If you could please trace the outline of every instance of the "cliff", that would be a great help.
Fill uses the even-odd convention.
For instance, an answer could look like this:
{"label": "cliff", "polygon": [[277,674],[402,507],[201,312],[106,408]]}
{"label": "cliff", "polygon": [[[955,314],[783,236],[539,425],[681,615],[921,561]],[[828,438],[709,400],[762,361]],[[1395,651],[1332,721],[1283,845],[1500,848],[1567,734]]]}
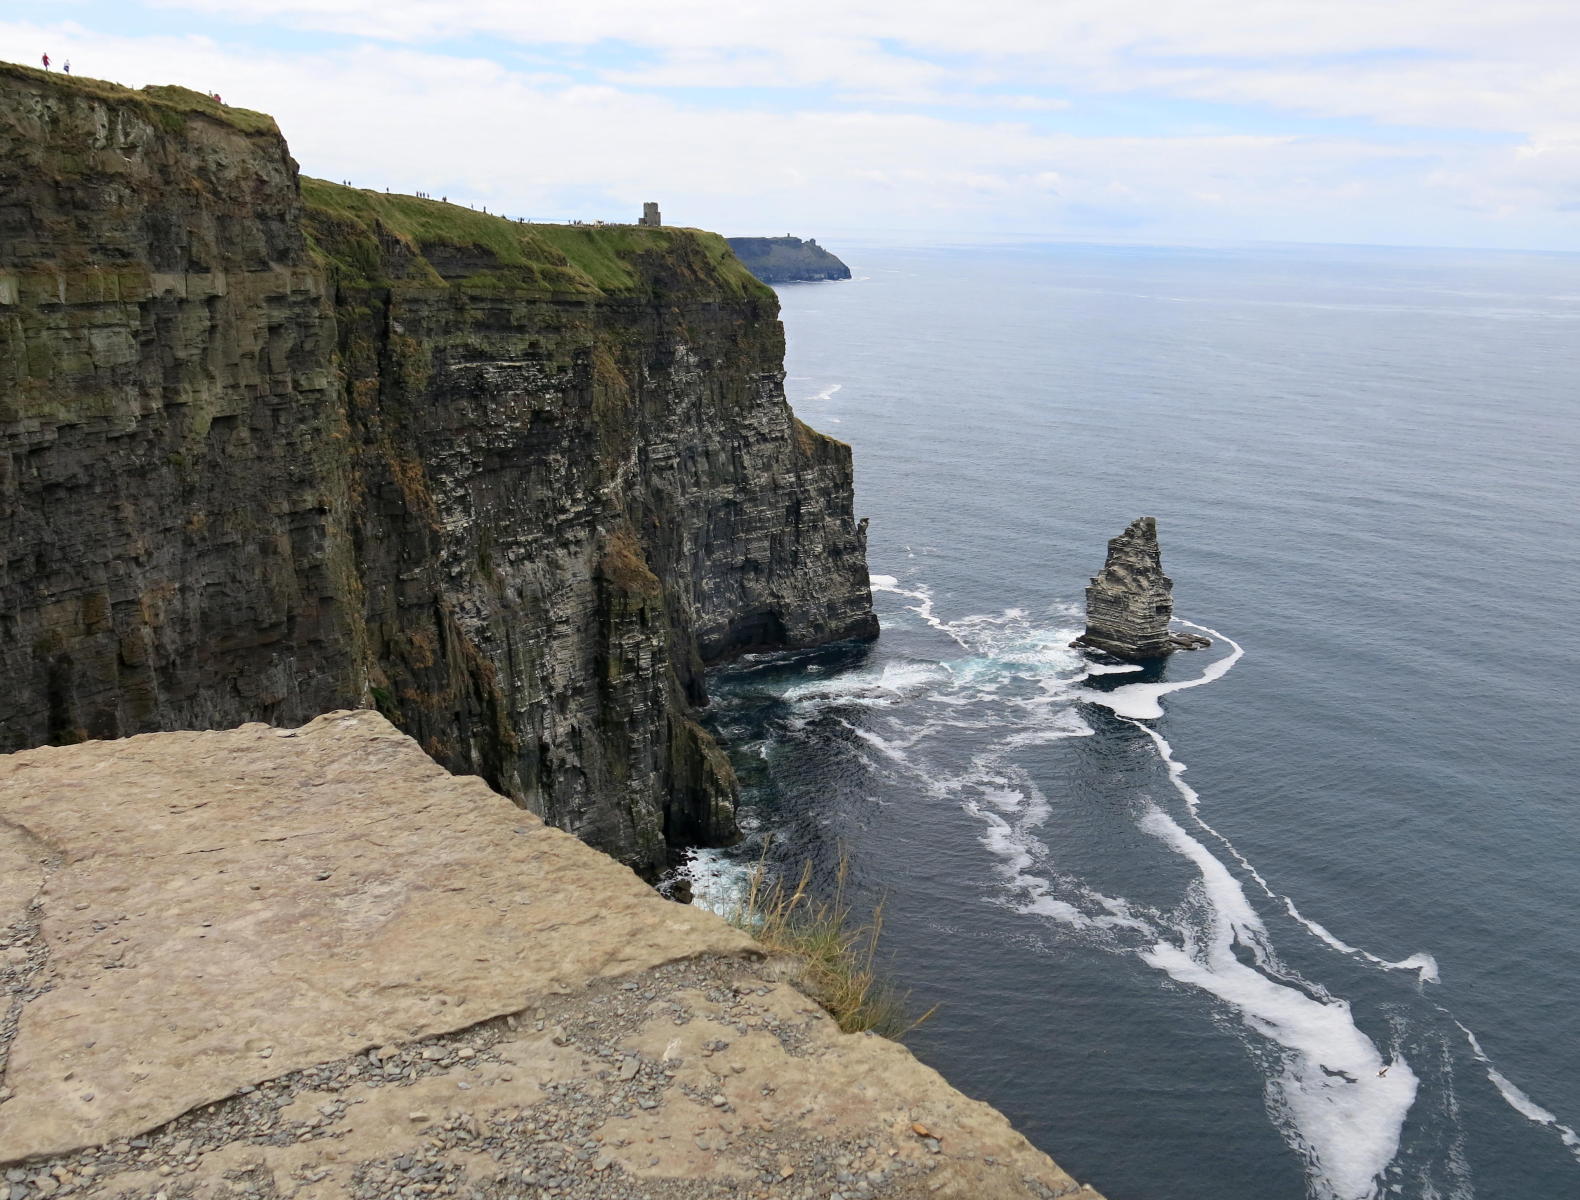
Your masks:
{"label": "cliff", "polygon": [[512,799],[652,877],[675,845],[733,838],[735,783],[722,753],[693,718],[707,666],[745,651],[875,635],[861,529],[852,518],[850,450],[797,422],[783,397],[783,338],[774,297],[736,262],[722,238],[686,229],[523,226],[447,204],[302,180],[273,121],[177,88],[127,89],[0,64],[0,678],[0,750],[256,720],[293,724],[330,709],[375,706],[451,770],[478,774]]}
{"label": "cliff", "polygon": [[803,242],[800,238],[787,236],[776,238],[743,237],[727,239],[730,246],[740,260],[757,279],[768,284],[807,281],[844,280],[852,277],[849,269],[838,257],[819,246],[813,238]]}
{"label": "cliff", "polygon": [[392,1200],[397,1197],[726,1200],[749,1197],[983,1200],[1100,1200],[1027,1143],[994,1109],[964,1097],[897,1045],[871,1035],[846,1035],[794,985],[795,963],[765,960],[752,941],[711,914],[665,901],[624,868],[513,807],[477,779],[450,776],[373,711],[323,715],[303,728],[160,734],[0,756],[0,1188],[11,1198]]}
{"label": "cliff", "polygon": [[1099,650],[1128,662],[1144,662],[1161,658],[1181,649],[1193,650],[1211,645],[1210,639],[1198,635],[1171,631],[1173,581],[1163,573],[1155,517],[1136,518],[1119,536],[1109,540],[1105,564],[1086,590],[1086,630],[1071,645]]}

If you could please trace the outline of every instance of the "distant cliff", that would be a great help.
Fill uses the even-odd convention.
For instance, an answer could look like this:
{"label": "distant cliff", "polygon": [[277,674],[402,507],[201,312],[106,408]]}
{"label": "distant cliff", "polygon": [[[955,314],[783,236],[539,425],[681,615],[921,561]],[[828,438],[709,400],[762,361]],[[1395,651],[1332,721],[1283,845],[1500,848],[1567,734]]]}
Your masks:
{"label": "distant cliff", "polygon": [[851,271],[842,261],[810,239],[803,242],[800,238],[786,236],[775,238],[744,237],[727,239],[731,248],[744,265],[762,282],[770,284],[804,281],[843,280],[851,277]]}
{"label": "distant cliff", "polygon": [[301,180],[274,121],[178,88],[127,89],[0,64],[0,679],[0,750],[256,720],[296,724],[330,708],[375,706],[453,771],[475,772],[513,799],[652,877],[675,845],[732,838],[735,783],[723,754],[693,718],[706,666],[745,651],[875,635],[861,529],[852,517],[850,449],[798,423],[783,398],[783,336],[774,295],[745,272],[720,237],[684,229],[523,226],[447,204]]}

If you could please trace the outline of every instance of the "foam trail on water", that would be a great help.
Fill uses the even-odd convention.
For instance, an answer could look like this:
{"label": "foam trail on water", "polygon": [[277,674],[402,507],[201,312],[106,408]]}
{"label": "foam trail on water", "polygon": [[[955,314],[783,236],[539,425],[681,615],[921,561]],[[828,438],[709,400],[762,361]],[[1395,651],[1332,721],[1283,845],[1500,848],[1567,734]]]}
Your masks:
{"label": "foam trail on water", "polygon": [[1195,823],[1224,846],[1238,863],[1270,899],[1282,904],[1293,918],[1321,941],[1340,952],[1391,970],[1415,972],[1422,983],[1439,983],[1438,964],[1431,954],[1419,952],[1395,962],[1344,942],[1318,923],[1303,916],[1290,897],[1276,891],[1230,840],[1200,816],[1200,795],[1181,778],[1187,767],[1173,756],[1171,745],[1151,727],[1131,719],[1131,723],[1154,742],[1169,773],[1170,782],[1182,796]]}
{"label": "foam trail on water", "polygon": [[1159,702],[1163,696],[1177,691],[1202,686],[1225,675],[1243,655],[1243,649],[1238,643],[1211,629],[1189,621],[1182,621],[1227,644],[1233,649],[1231,653],[1209,664],[1200,676],[1191,680],[1123,685],[1107,692],[1082,690],[1079,698],[1108,708],[1117,715],[1135,720],[1155,720],[1165,715]]}
{"label": "foam trail on water", "polygon": [[[1427,953],[1391,961],[1342,940],[1276,890],[1231,842],[1203,818],[1203,798],[1183,780],[1186,767],[1151,723],[1163,714],[1162,696],[1221,679],[1245,653],[1236,641],[1194,622],[1181,622],[1215,637],[1228,650],[1193,678],[1178,682],[1122,685],[1104,693],[1083,682],[1134,666],[1093,667],[1067,648],[1075,613],[1006,611],[947,620],[937,614],[932,589],[913,577],[873,574],[871,588],[903,599],[896,616],[942,633],[966,653],[916,659],[798,681],[779,693],[795,710],[783,726],[795,737],[813,721],[832,717],[847,729],[867,770],[957,804],[978,823],[978,837],[995,864],[997,903],[1064,928],[1082,944],[1140,962],[1209,996],[1241,1025],[1256,1058],[1265,1063],[1268,1114],[1285,1140],[1305,1158],[1312,1200],[1375,1200],[1386,1172],[1415,1168],[1393,1165],[1419,1092],[1421,1064],[1362,1031],[1347,1002],[1283,963],[1267,926],[1273,910],[1251,904],[1257,889],[1310,936],[1332,950],[1375,968],[1413,972],[1422,983],[1437,982],[1437,964]],[[1143,731],[1154,745],[1184,808],[1148,806],[1140,828],[1192,865],[1190,889],[1177,909],[1163,911],[1100,893],[1081,880],[1052,872],[1043,830],[1051,807],[1019,756],[1026,748],[1093,733],[1076,699],[1106,708]],[[1580,1137],[1496,1070],[1472,1038],[1472,1051],[1507,1104],[1529,1121],[1552,1128],[1580,1161]],[[702,862],[698,901],[718,906],[745,883]],[[960,738],[977,739],[977,751],[962,770]]]}
{"label": "foam trail on water", "polygon": [[1349,1004],[1302,980],[1279,961],[1263,921],[1226,865],[1156,805],[1149,805],[1140,827],[1197,867],[1201,905],[1187,905],[1180,917],[1143,920],[1125,902],[1079,886],[1065,896],[1036,871],[1047,850],[1029,833],[1024,798],[1009,789],[991,790],[982,774],[982,801],[967,800],[963,807],[983,824],[982,843],[999,861],[999,871],[1018,896],[1015,910],[1048,918],[1115,952],[1130,952],[1151,967],[1230,1006],[1246,1027],[1278,1051],[1282,1068],[1266,1084],[1270,1110],[1287,1137],[1308,1159],[1313,1194],[1323,1200],[1369,1200],[1376,1195],[1376,1178],[1396,1156],[1404,1123],[1418,1090],[1417,1075],[1401,1055],[1389,1061],[1354,1023]]}
{"label": "foam trail on water", "polygon": [[[1283,1074],[1268,1082],[1269,1098],[1292,1124],[1291,1136],[1313,1161],[1313,1186],[1334,1200],[1366,1200],[1376,1194],[1375,1181],[1397,1154],[1404,1123],[1418,1090],[1418,1078],[1402,1056],[1385,1063],[1375,1044],[1355,1025],[1348,1001],[1313,997],[1306,989],[1270,976],[1269,972],[1294,980],[1273,954],[1266,928],[1228,868],[1162,810],[1151,805],[1140,826],[1198,867],[1208,908],[1207,929],[1185,931],[1182,945],[1161,940],[1139,957],[1179,982],[1200,988],[1234,1007],[1248,1026],[1284,1050]],[[1257,966],[1246,965],[1235,953],[1236,944],[1250,950]]]}
{"label": "foam trail on water", "polygon": [[938,618],[934,611],[934,602],[929,589],[922,585],[915,589],[901,588],[896,577],[883,575],[869,576],[872,590],[891,593],[918,601],[916,605],[907,607],[918,615],[924,622],[948,636],[963,648],[970,650],[971,646],[945,622]]}
{"label": "foam trail on water", "polygon": [[1435,957],[1428,953],[1419,952],[1397,961],[1390,961],[1363,949],[1347,944],[1319,923],[1302,915],[1292,900],[1284,895],[1283,902],[1290,916],[1326,944],[1342,953],[1369,961],[1376,965],[1392,970],[1416,972],[1421,983],[1440,983],[1439,969]]}
{"label": "foam trail on water", "polygon": [[1573,1128],[1560,1122],[1555,1114],[1541,1106],[1497,1069],[1472,1031],[1455,1019],[1455,1024],[1465,1036],[1475,1059],[1482,1065],[1489,1079],[1508,1105],[1518,1113],[1534,1123],[1552,1128],[1575,1159],[1580,1162],[1580,1136]]}
{"label": "foam trail on water", "polygon": [[[927,584],[874,573],[872,588],[904,599],[904,609],[966,651],[945,661],[916,659],[797,681],[777,693],[795,709],[786,727],[797,732],[818,716],[839,720],[870,769],[892,780],[902,777],[972,815],[1004,889],[1000,903],[1066,928],[1085,944],[1138,959],[1174,981],[1203,991],[1239,1020],[1259,1058],[1272,1058],[1265,1086],[1269,1115],[1285,1139],[1307,1160],[1310,1193],[1317,1200],[1370,1200],[1395,1156],[1419,1086],[1414,1065],[1375,1043],[1356,1025],[1349,1004],[1284,965],[1247,890],[1258,886],[1281,910],[1290,905],[1201,814],[1201,797],[1183,781],[1184,766],[1148,721],[1161,714],[1161,696],[1222,678],[1245,652],[1236,641],[1192,622],[1228,649],[1195,678],[1174,683],[1129,684],[1103,694],[1081,684],[1096,672],[1069,648],[1065,618],[1049,612],[1036,619],[1021,609],[942,620]],[[1141,828],[1194,866],[1191,890],[1176,912],[1156,912],[1047,871],[1050,850],[1039,838],[1051,805],[1018,757],[1026,748],[1092,733],[1072,699],[1103,705],[1136,725],[1152,740],[1187,813],[1177,819],[1150,805]],[[710,878],[695,887],[704,904],[739,888],[741,880]],[[961,733],[981,740],[964,771],[958,756]],[[933,751],[939,734],[949,737],[945,770]],[[1312,922],[1303,926],[1332,946],[1338,939]]]}
{"label": "foam trail on water", "polygon": [[1086,666],[1083,678],[1108,674],[1140,672],[1144,668],[1139,664],[1124,663],[1104,664],[1093,662]]}
{"label": "foam trail on water", "polygon": [[[1375,1044],[1355,1025],[1348,1003],[1302,981],[1279,961],[1264,923],[1228,867],[1163,811],[1152,806],[1140,826],[1197,866],[1208,907],[1208,928],[1200,933],[1186,932],[1179,946],[1164,940],[1141,952],[1141,959],[1180,982],[1196,986],[1233,1006],[1247,1025],[1284,1050],[1284,1072],[1268,1084],[1269,1100],[1291,1122],[1290,1138],[1313,1163],[1312,1186],[1333,1200],[1366,1200],[1376,1194],[1376,1180],[1397,1154],[1406,1118],[1420,1086],[1415,1073],[1400,1055],[1385,1064]],[[1240,643],[1195,622],[1184,622],[1231,646],[1231,653],[1212,663],[1196,678],[1179,682],[1126,685],[1105,693],[1082,689],[1079,697],[1107,707],[1151,738],[1194,823],[1220,843],[1269,898],[1293,908],[1231,843],[1200,815],[1201,796],[1182,778],[1187,766],[1176,759],[1168,741],[1144,722],[1164,715],[1159,701],[1166,694],[1218,680],[1244,655]],[[1422,955],[1406,961],[1425,972],[1431,957]],[[1236,945],[1248,951],[1255,965],[1247,965],[1235,953]]]}

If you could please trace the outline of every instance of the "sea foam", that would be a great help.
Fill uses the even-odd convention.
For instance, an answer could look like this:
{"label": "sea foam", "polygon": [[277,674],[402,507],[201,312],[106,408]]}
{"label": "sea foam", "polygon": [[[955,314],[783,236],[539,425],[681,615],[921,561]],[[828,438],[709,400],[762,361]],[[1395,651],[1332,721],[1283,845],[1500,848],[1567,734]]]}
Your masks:
{"label": "sea foam", "polygon": [[[1417,1094],[1418,1078],[1402,1056],[1385,1061],[1372,1041],[1357,1028],[1347,1001],[1315,998],[1275,956],[1265,926],[1226,865],[1155,805],[1144,815],[1140,826],[1197,866],[1207,907],[1204,928],[1183,927],[1181,942],[1160,941],[1139,957],[1179,982],[1195,986],[1230,1005],[1250,1029],[1282,1049],[1283,1072],[1268,1082],[1268,1097],[1275,1116],[1312,1161],[1312,1187],[1332,1200],[1366,1200],[1376,1193],[1376,1180],[1396,1155],[1405,1119]],[[1234,950],[1237,945],[1251,951],[1256,966],[1244,964]]]}
{"label": "sea foam", "polygon": [[[1419,953],[1394,961],[1353,946],[1299,911],[1201,814],[1202,798],[1182,779],[1187,769],[1152,724],[1162,713],[1162,697],[1221,679],[1245,653],[1237,641],[1189,621],[1229,649],[1192,679],[1121,686],[1105,693],[1081,684],[1092,676],[1136,669],[1130,665],[1094,666],[1067,648],[1075,630],[1045,624],[1021,607],[945,620],[925,582],[874,573],[872,588],[902,600],[902,611],[944,635],[965,652],[936,661],[903,660],[792,684],[779,693],[793,708],[786,729],[801,730],[821,712],[837,716],[870,769],[958,805],[978,823],[978,838],[991,857],[1002,889],[999,902],[1023,914],[1051,922],[1097,950],[1127,955],[1221,1003],[1272,1062],[1264,1088],[1271,1120],[1308,1164],[1309,1188],[1321,1200],[1369,1200],[1399,1150],[1402,1133],[1420,1086],[1415,1067],[1396,1051],[1383,1052],[1357,1024],[1348,1002],[1295,972],[1280,959],[1267,925],[1245,890],[1252,884],[1309,934],[1333,950],[1383,969],[1414,972],[1424,984],[1438,977],[1433,956]],[[1152,911],[1050,871],[1051,851],[1039,835],[1051,805],[1018,757],[1026,749],[1092,733],[1076,700],[1103,706],[1135,725],[1152,741],[1185,810],[1179,820],[1152,804],[1139,815],[1138,827],[1192,865],[1197,882],[1173,911]],[[713,901],[740,888],[741,876],[701,860],[699,896]],[[1228,856],[1223,860],[1180,821],[1194,825]],[[979,748],[961,763],[961,737],[973,738]],[[1552,1116],[1515,1090],[1528,1106],[1531,1119]],[[1514,1086],[1488,1066],[1494,1085]]]}
{"label": "sea foam", "polygon": [[1489,1080],[1510,1107],[1531,1122],[1552,1128],[1576,1160],[1580,1162],[1580,1135],[1571,1127],[1560,1122],[1556,1115],[1539,1104],[1498,1070],[1473,1032],[1455,1019],[1454,1023],[1465,1036],[1474,1057],[1484,1069]]}
{"label": "sea foam", "polygon": [[1155,720],[1165,715],[1160,703],[1163,696],[1179,691],[1202,686],[1218,679],[1228,672],[1243,655],[1243,649],[1239,644],[1210,629],[1192,622],[1182,621],[1214,638],[1229,643],[1230,653],[1208,664],[1200,676],[1189,680],[1122,685],[1109,691],[1081,690],[1080,699],[1108,708],[1117,715],[1135,720]]}

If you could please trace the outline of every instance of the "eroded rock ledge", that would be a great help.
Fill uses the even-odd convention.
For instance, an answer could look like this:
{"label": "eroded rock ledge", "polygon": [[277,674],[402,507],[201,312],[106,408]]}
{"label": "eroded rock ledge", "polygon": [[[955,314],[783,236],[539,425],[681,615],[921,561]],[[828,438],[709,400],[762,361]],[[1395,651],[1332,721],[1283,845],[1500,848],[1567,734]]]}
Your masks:
{"label": "eroded rock ledge", "polygon": [[229,732],[159,734],[16,753],[0,760],[0,976],[9,994],[0,1039],[0,1186],[10,1200],[50,1196],[205,1198],[563,1198],[924,1197],[1099,1200],[1021,1138],[995,1110],[962,1096],[902,1048],[871,1035],[845,1036],[752,942],[710,914],[662,900],[630,871],[514,807],[475,778],[450,776],[375,712],[332,712],[295,731],[250,724]]}

